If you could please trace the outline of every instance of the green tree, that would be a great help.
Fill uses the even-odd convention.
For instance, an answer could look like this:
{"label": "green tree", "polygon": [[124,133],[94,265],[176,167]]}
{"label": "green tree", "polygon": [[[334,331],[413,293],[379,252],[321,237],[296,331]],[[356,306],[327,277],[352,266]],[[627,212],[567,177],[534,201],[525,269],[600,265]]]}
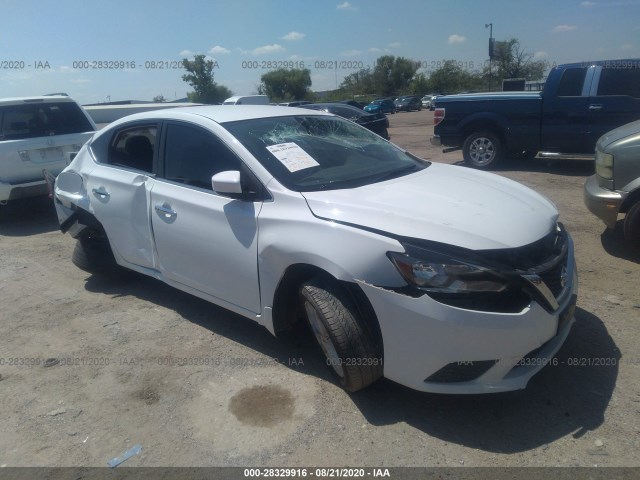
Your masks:
{"label": "green tree", "polygon": [[275,102],[306,99],[310,94],[310,88],[312,83],[309,69],[279,69],[265,73],[261,77],[261,83],[258,89],[259,94],[266,94],[270,100]]}
{"label": "green tree", "polygon": [[159,103],[163,103],[167,101],[167,99],[161,94],[154,97],[153,98],[153,102]]}
{"label": "green tree", "polygon": [[370,68],[362,69],[346,76],[345,76],[339,88],[349,95],[359,95],[363,94],[374,93],[375,91],[374,87],[373,74]]}
{"label": "green tree", "polygon": [[417,95],[423,95],[432,92],[431,83],[428,77],[423,73],[417,73],[413,78],[409,86],[409,93]]}
{"label": "green tree", "polygon": [[456,93],[464,91],[476,91],[482,89],[483,79],[482,75],[478,72],[471,72],[462,68],[456,60],[446,60],[441,67],[432,72],[429,78],[429,85],[434,93]]}
{"label": "green tree", "polygon": [[209,104],[215,104],[220,103],[233,94],[227,87],[218,85],[214,80],[214,76],[213,71],[215,64],[212,60],[206,60],[205,55],[200,54],[194,56],[194,60],[183,59],[182,63],[183,67],[188,73],[182,76],[183,81],[187,82],[195,91],[186,94],[191,102]]}
{"label": "green tree", "polygon": [[[494,57],[492,60],[492,67],[491,78],[493,86],[499,85],[503,79],[516,78],[523,78],[527,80],[538,80],[542,78],[547,66],[547,62],[543,60],[534,60],[534,55],[521,47],[519,40],[512,38],[502,42],[496,42],[494,49]],[[484,69],[485,76],[489,77],[488,66]]]}
{"label": "green tree", "polygon": [[373,73],[373,79],[375,91],[382,96],[386,96],[398,94],[407,91],[412,80],[418,69],[418,65],[415,61],[402,57],[395,57],[390,54],[377,58]]}

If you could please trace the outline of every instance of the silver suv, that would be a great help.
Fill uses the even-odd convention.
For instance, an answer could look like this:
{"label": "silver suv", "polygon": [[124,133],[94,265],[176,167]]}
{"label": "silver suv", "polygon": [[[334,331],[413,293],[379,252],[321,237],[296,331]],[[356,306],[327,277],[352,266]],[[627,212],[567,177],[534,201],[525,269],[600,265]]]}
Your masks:
{"label": "silver suv", "polygon": [[625,238],[640,248],[640,120],[615,129],[602,136],[598,141],[596,147],[596,174],[588,178],[584,186],[584,201],[589,210],[603,221],[610,228],[614,227],[620,214],[626,214],[623,225]]}
{"label": "silver suv", "polygon": [[15,199],[47,194],[47,187],[43,173],[45,169],[56,176],[69,162],[71,153],[79,151],[81,147],[92,135],[96,129],[95,124],[85,111],[70,97],[63,95],[54,95],[24,98],[12,98],[0,99],[0,205]]}

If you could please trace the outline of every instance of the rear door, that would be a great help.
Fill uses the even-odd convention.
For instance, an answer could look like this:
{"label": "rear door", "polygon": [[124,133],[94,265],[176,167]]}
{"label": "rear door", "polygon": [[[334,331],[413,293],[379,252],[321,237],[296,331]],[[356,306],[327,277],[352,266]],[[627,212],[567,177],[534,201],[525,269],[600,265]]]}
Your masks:
{"label": "rear door", "polygon": [[640,63],[636,60],[620,60],[606,63],[602,66],[598,66],[591,91],[588,108],[589,122],[591,127],[593,146],[599,137],[613,129],[636,120],[640,118]]}
{"label": "rear door", "polygon": [[95,216],[105,229],[113,251],[128,263],[146,268],[155,268],[149,214],[149,196],[154,180],[159,128],[159,123],[153,122],[136,122],[123,125],[111,135],[102,135],[91,144],[91,152],[98,162],[86,180],[87,190]]}
{"label": "rear door", "polygon": [[163,169],[151,191],[151,216],[159,267],[165,277],[219,299],[223,303],[231,304],[256,314],[260,313],[260,302],[257,257],[258,228],[257,217],[262,205],[262,200],[235,199],[216,194],[211,187],[211,177],[222,171],[240,171],[244,181],[251,175],[237,155],[212,131],[191,123],[174,121],[166,123],[163,133]]}

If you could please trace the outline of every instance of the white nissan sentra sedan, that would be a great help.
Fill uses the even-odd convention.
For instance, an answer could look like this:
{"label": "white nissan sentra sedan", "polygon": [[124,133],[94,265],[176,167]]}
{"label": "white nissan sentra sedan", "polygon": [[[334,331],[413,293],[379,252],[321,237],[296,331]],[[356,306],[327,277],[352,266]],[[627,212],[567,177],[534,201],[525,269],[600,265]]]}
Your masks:
{"label": "white nissan sentra sedan", "polygon": [[206,106],[155,111],[126,117],[95,134],[55,182],[55,202],[61,229],[77,239],[73,262],[93,274],[124,267],[159,279],[168,284],[257,321],[275,335],[305,318],[341,385],[350,392],[365,387],[382,376],[419,391],[468,394],[523,389],[530,378],[553,359],[574,322],[577,282],[572,239],[558,220],[558,211],[548,199],[515,182],[492,174],[422,160],[352,122],[320,111],[275,106]]}

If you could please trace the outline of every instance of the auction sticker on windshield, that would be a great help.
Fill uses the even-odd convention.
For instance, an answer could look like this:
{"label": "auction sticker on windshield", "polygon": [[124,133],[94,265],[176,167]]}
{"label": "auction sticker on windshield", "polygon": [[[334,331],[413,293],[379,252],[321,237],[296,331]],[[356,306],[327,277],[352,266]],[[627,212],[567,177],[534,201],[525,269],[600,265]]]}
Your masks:
{"label": "auction sticker on windshield", "polygon": [[265,147],[291,172],[295,172],[304,169],[319,166],[319,163],[300,147],[295,143],[290,142],[279,144]]}

